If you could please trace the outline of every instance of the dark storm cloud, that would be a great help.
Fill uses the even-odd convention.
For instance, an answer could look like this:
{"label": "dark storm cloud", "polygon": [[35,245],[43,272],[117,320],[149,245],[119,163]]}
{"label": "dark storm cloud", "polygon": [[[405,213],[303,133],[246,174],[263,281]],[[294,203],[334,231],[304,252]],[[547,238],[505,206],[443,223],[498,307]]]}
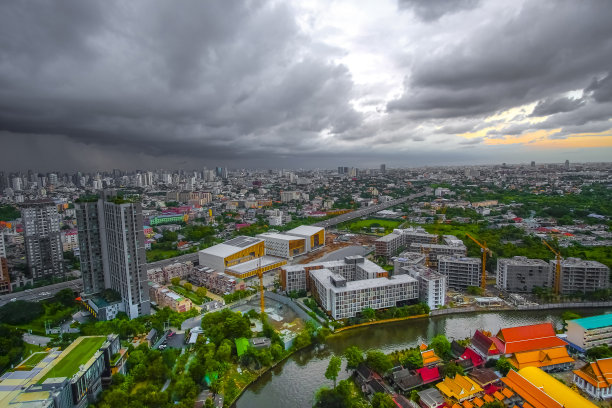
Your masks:
{"label": "dark storm cloud", "polygon": [[45,2],[4,2],[0,6],[0,130],[5,131],[1,144],[9,150],[16,137],[35,135],[64,136],[83,145],[113,146],[118,150],[143,153],[152,157],[180,155],[202,159],[233,159],[261,154],[269,157],[290,147],[307,149],[306,140],[313,139],[323,130],[339,135],[359,125],[362,119],[349,103],[354,87],[347,68],[330,62],[313,41],[300,33],[291,10],[285,5],[263,1],[181,2],[84,2],[74,0],[50,5]]}
{"label": "dark storm cloud", "polygon": [[446,14],[452,14],[462,10],[472,9],[478,5],[479,0],[398,0],[398,5],[400,10],[408,9],[413,11],[417,17],[428,22],[436,20]]}
{"label": "dark storm cloud", "polygon": [[410,73],[406,78],[403,96],[389,103],[387,109],[404,111],[415,119],[434,118],[448,118],[489,114],[572,90],[582,88],[586,80],[608,70],[612,63],[612,25],[609,20],[612,15],[612,2],[600,1],[585,2],[563,1],[528,1],[512,16],[488,16],[475,27],[467,36],[454,40],[415,60]]}
{"label": "dark storm cloud", "polygon": [[557,98],[547,98],[538,102],[533,111],[531,115],[536,117],[541,116],[548,116],[554,114],[563,112],[567,112],[575,110],[584,105],[585,101],[584,99],[580,98],[577,99],[565,97],[561,97]]}

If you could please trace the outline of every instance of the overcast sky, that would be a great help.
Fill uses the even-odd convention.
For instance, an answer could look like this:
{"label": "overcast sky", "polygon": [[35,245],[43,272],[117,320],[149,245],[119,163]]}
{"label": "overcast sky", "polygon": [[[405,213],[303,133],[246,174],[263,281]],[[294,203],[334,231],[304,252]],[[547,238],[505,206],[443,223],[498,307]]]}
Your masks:
{"label": "overcast sky", "polygon": [[378,167],[381,162],[392,168],[428,165],[580,161],[609,161],[612,157],[612,0],[536,0],[416,0],[184,1],[82,1],[0,1],[0,170],[87,170],[120,168],[285,167]]}

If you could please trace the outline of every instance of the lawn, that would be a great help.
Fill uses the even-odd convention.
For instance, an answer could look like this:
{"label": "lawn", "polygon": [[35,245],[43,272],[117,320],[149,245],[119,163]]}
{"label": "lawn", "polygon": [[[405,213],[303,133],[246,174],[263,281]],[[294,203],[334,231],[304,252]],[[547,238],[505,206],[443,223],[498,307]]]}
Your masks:
{"label": "lawn", "polygon": [[81,365],[86,363],[107,339],[103,336],[101,336],[83,338],[81,342],[77,345],[62,359],[40,380],[41,384],[46,378],[61,377],[67,377],[69,378],[76,373]]}
{"label": "lawn", "polygon": [[195,292],[186,290],[186,289],[180,286],[173,285],[169,287],[173,291],[191,300],[191,301],[197,305],[200,305],[207,302],[211,300],[210,298],[206,297],[199,297]]}
{"label": "lawn", "polygon": [[[395,228],[402,224],[404,221],[400,220],[382,219],[368,219],[364,220],[357,220],[347,223],[341,224],[338,228],[344,228],[348,229],[352,232],[358,233],[361,232],[371,232],[370,228],[375,227],[381,227],[385,228],[384,234],[388,234]],[[378,233],[382,235],[384,233],[380,232]]]}
{"label": "lawn", "polygon": [[30,356],[24,363],[20,365],[20,367],[24,367],[24,369],[28,370],[28,371],[32,369],[49,354],[46,352],[38,352],[40,353],[35,353]]}

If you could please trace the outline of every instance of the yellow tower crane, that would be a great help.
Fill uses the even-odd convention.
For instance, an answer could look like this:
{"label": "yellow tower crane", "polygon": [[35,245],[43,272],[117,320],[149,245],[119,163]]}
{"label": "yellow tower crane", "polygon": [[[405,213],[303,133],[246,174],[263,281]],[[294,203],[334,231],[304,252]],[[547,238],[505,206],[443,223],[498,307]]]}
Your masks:
{"label": "yellow tower crane", "polygon": [[260,300],[260,305],[261,313],[263,314],[265,310],[264,292],[263,277],[263,270],[261,266],[261,257],[260,259],[259,257],[258,262],[257,274],[259,278]]}
{"label": "yellow tower crane", "polygon": [[556,250],[546,241],[542,238],[542,242],[549,250],[555,254],[556,258],[555,277],[554,288],[554,292],[557,296],[560,294],[561,284],[561,254]]}
{"label": "yellow tower crane", "polygon": [[486,242],[481,243],[469,234],[467,233],[465,234],[481,248],[482,256],[482,268],[481,285],[482,290],[483,288],[483,293],[486,289],[486,261],[487,253],[492,254],[492,253],[488,247],[487,248]]}

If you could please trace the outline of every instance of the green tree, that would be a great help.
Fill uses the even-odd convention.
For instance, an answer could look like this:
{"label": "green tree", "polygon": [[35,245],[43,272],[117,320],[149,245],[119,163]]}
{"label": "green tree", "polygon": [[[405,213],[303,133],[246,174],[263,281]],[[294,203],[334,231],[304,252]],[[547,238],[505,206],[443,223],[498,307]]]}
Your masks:
{"label": "green tree", "polygon": [[491,401],[493,402],[488,402],[484,404],[483,404],[481,408],[505,408],[505,405],[500,401]]}
{"label": "green tree", "polygon": [[188,291],[191,291],[193,289],[193,285],[191,283],[187,282],[182,286]]}
{"label": "green tree", "polygon": [[205,298],[207,294],[207,289],[204,287],[198,287],[198,288],[195,293],[196,293],[197,296],[201,298]]}
{"label": "green tree", "polygon": [[379,350],[368,350],[366,357],[366,364],[381,375],[383,375],[393,367],[393,364],[390,357],[381,351]]}
{"label": "green tree", "polygon": [[333,380],[334,384],[334,388],[336,388],[336,380],[340,370],[341,366],[341,358],[337,356],[333,355],[330,360],[327,368],[325,373],[325,377],[330,380]]}
{"label": "green tree", "polygon": [[587,350],[586,354],[588,358],[592,359],[592,360],[612,357],[612,349],[608,346],[604,344],[599,346],[593,347]]}
{"label": "green tree", "polygon": [[180,284],[180,278],[178,277],[173,277],[175,278],[171,278],[171,280],[170,280],[172,285],[177,286]]}
{"label": "green tree", "polygon": [[342,395],[335,389],[321,388],[317,393],[315,399],[315,403],[312,408],[349,408],[346,398]]}
{"label": "green tree", "polygon": [[444,359],[448,358],[450,355],[451,346],[449,341],[443,334],[435,336],[430,343],[430,347],[434,349],[435,353],[440,357]]}
{"label": "green tree", "polygon": [[232,351],[232,344],[230,340],[226,339],[224,339],[219,346],[216,353],[216,357],[218,361],[223,362],[230,362]]}
{"label": "green tree", "polygon": [[515,368],[511,363],[506,357],[502,356],[497,361],[495,365],[497,370],[502,374],[505,376],[510,370]]}
{"label": "green tree", "polygon": [[370,308],[365,308],[361,311],[361,315],[366,319],[371,320],[375,318],[376,316],[374,309]]}
{"label": "green tree", "polygon": [[445,364],[442,369],[443,374],[448,377],[453,378],[458,374],[460,375],[464,375],[464,371],[462,367],[455,362],[450,362],[446,364]]}
{"label": "green tree", "polygon": [[567,321],[581,318],[582,317],[578,314],[574,312],[568,310],[563,312],[561,317],[563,322],[563,325],[564,331],[567,326]]}
{"label": "green tree", "polygon": [[410,369],[417,369],[423,367],[423,360],[420,351],[416,349],[412,349],[407,351],[400,362],[405,366]]}
{"label": "green tree", "polygon": [[356,369],[359,365],[363,363],[364,361],[363,351],[359,347],[355,346],[350,346],[345,350],[344,355],[347,361],[347,367],[346,365],[347,370],[350,369]]}
{"label": "green tree", "polygon": [[396,405],[389,394],[383,393],[375,393],[372,399],[372,408],[396,408]]}

